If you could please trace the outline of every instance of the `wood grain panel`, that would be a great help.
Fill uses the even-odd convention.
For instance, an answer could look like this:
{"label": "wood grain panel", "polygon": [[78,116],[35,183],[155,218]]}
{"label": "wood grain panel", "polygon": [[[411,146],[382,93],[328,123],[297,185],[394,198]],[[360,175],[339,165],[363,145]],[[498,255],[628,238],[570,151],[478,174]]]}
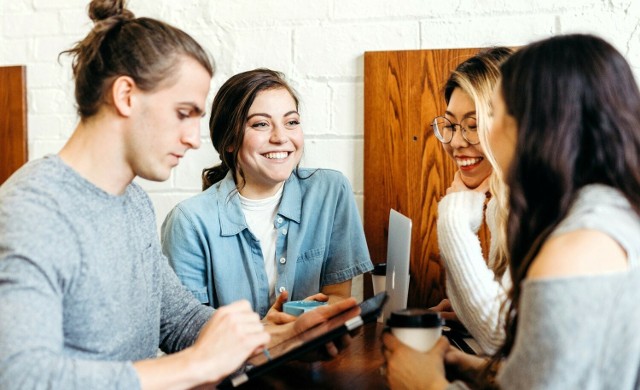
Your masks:
{"label": "wood grain panel", "polygon": [[0,185],[16,170],[26,162],[28,157],[27,142],[26,70],[24,66],[12,66],[8,67],[0,67]]}
{"label": "wood grain panel", "polygon": [[[408,306],[429,306],[437,304],[445,295],[445,276],[439,254],[436,228],[437,204],[452,181],[456,167],[433,134],[430,125],[431,120],[445,111],[442,88],[452,69],[460,62],[476,53],[478,49],[437,50],[374,52],[365,52],[365,81],[364,228],[372,258],[376,263],[385,261],[389,209],[394,208],[413,219],[411,262],[411,279]],[[372,293],[370,284],[365,282],[365,297]],[[484,227],[481,234],[487,243],[487,231]]]}

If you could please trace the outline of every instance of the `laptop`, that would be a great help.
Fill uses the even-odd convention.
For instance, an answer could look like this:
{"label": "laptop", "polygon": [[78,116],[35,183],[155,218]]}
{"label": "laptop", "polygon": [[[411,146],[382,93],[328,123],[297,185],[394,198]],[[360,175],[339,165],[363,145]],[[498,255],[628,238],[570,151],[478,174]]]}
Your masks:
{"label": "laptop", "polygon": [[[407,307],[410,276],[410,263],[412,220],[394,209],[390,209],[388,232],[387,257],[387,269],[385,285],[389,298],[383,312],[381,322],[385,322],[392,311],[403,309]],[[469,354],[479,354],[481,350],[477,343],[463,326],[454,322],[448,322],[443,330],[443,334],[448,337],[452,345]]]}
{"label": "laptop", "polygon": [[390,208],[388,231],[387,256],[386,261],[387,265],[385,287],[386,291],[389,296],[388,302],[385,306],[383,313],[383,321],[386,321],[392,311],[403,309],[407,307],[409,280],[412,223],[411,219],[395,210]]}

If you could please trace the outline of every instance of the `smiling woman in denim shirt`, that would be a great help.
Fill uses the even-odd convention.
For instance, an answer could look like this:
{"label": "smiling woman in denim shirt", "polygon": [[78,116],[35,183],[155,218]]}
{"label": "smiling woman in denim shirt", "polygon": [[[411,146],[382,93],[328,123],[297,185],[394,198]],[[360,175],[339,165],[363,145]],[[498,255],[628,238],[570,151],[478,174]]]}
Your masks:
{"label": "smiling woman in denim shirt", "polygon": [[213,101],[209,128],[213,146],[219,154],[221,164],[203,171],[203,192],[178,204],[167,217],[162,227],[163,250],[183,284],[203,303],[218,307],[240,299],[247,299],[263,318],[271,308],[278,319],[285,321],[287,316],[279,312],[285,300],[313,299],[334,301],[351,296],[351,278],[373,269],[350,183],[341,173],[332,170],[299,168],[304,140],[298,109],[298,98],[280,73],[266,69],[257,69],[232,76],[221,88]]}

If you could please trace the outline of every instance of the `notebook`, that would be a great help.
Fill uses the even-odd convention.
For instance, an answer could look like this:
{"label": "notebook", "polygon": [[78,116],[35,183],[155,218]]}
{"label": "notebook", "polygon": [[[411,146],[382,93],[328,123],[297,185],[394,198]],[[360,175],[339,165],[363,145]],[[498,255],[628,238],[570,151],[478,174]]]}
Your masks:
{"label": "notebook", "polygon": [[269,348],[269,353],[256,355],[249,359],[241,369],[227,377],[223,382],[219,384],[217,388],[227,388],[236,387],[289,361],[301,357],[307,353],[322,347],[327,343],[337,339],[351,331],[358,328],[366,323],[373,322],[381,311],[387,299],[386,293],[382,292],[360,303],[359,312],[353,307],[306,331]]}
{"label": "notebook", "polygon": [[389,219],[388,232],[387,255],[386,261],[387,265],[385,288],[389,298],[383,313],[383,321],[386,321],[392,311],[403,309],[407,307],[409,280],[412,223],[411,219],[391,208]]}

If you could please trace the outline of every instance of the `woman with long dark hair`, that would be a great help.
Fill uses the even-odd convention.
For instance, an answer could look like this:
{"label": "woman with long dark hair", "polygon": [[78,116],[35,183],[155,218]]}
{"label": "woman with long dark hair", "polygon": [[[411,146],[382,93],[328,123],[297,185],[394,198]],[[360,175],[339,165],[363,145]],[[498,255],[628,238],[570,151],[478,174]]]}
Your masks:
{"label": "woman with long dark hair", "polygon": [[501,170],[505,172],[509,189],[508,247],[513,284],[506,326],[506,342],[487,365],[451,349],[443,339],[415,365],[423,365],[420,375],[408,378],[409,370],[396,363],[408,350],[384,337],[391,387],[425,381],[435,388],[446,388],[443,360],[465,370],[484,374],[476,385],[486,387],[492,386],[491,373],[497,372],[496,384],[503,388],[610,388],[623,389],[636,388],[640,382],[640,336],[636,330],[640,319],[640,304],[635,295],[640,278],[640,94],[631,69],[620,53],[602,39],[587,35],[556,36],[530,45],[515,53],[502,67],[502,80],[493,98],[493,124],[487,136],[489,148]]}

